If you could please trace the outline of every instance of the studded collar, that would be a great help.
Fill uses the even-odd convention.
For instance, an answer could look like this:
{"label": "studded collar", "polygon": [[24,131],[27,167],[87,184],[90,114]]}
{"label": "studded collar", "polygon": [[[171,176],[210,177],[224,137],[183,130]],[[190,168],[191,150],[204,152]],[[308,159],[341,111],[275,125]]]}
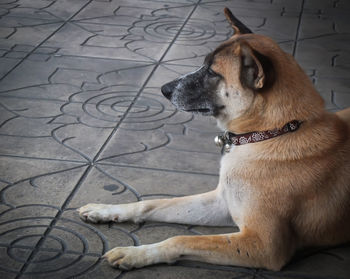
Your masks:
{"label": "studded collar", "polygon": [[235,134],[231,132],[227,131],[220,135],[215,137],[215,142],[217,146],[222,147],[225,152],[229,152],[232,145],[242,145],[262,141],[279,136],[289,132],[293,132],[297,130],[300,126],[302,122],[297,120],[290,121],[281,128],[277,128],[273,130],[261,131],[250,132],[242,134]]}

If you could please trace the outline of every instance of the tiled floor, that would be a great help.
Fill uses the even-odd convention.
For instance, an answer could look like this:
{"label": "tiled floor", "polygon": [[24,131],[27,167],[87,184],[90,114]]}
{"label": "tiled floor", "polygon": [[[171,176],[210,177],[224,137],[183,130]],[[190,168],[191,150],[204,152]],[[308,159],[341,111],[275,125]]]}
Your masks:
{"label": "tiled floor", "polygon": [[326,101],[328,110],[336,110],[350,105],[350,2],[345,0],[235,0],[229,1],[207,0],[0,0],[0,272],[0,278],[126,278],[335,278],[350,278],[350,247],[346,246],[303,253],[296,258],[281,272],[211,265],[184,261],[171,266],[159,265],[128,272],[113,269],[98,258],[111,247],[152,243],[179,234],[202,234],[231,231],[235,228],[209,228],[170,224],[145,223],[141,225],[127,224],[93,225],[82,222],[74,210],[88,202],[121,203],[160,197],[171,197],[208,191],[216,186],[220,154],[212,142],[216,130],[214,120],[176,111],[160,94],[160,85],[199,66],[204,55],[233,34],[223,15],[223,7],[227,6],[256,32],[271,36],[287,51],[293,54],[312,79]]}

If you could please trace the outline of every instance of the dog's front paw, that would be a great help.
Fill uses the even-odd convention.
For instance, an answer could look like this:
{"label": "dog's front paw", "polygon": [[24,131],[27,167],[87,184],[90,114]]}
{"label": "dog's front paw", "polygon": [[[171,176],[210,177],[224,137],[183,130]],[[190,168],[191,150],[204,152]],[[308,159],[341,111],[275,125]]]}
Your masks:
{"label": "dog's front paw", "polygon": [[174,246],[170,239],[157,243],[139,246],[117,247],[108,251],[103,257],[107,260],[109,264],[120,269],[127,270],[134,268],[138,268],[150,265],[161,263],[174,263],[179,257],[179,253],[178,249]]}
{"label": "dog's front paw", "polygon": [[82,207],[77,210],[81,219],[95,223],[100,223],[113,221],[118,222],[116,221],[121,221],[120,218],[120,214],[123,212],[118,212],[115,205],[99,204],[90,203]]}
{"label": "dog's front paw", "polygon": [[149,245],[144,246],[140,246],[134,247],[135,246],[125,247],[118,247],[110,250],[103,256],[108,262],[112,266],[124,270],[129,270],[134,268],[138,268],[155,263],[152,260],[152,256],[147,253],[148,248],[145,248]]}
{"label": "dog's front paw", "polygon": [[136,268],[141,267],[146,265],[147,264],[143,263],[145,259],[144,254],[141,248],[139,247],[117,247],[107,252],[103,257],[107,260],[109,264],[115,267],[125,270],[129,270],[133,268]]}

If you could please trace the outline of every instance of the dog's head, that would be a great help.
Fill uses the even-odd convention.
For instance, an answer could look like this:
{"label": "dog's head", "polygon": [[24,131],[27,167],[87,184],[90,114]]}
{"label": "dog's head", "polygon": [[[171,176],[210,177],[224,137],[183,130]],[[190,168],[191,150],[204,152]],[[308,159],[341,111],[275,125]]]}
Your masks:
{"label": "dog's head", "polygon": [[293,119],[305,120],[306,113],[310,113],[311,107],[304,110],[297,106],[295,98],[299,98],[297,101],[324,105],[319,96],[315,100],[311,101],[307,94],[303,94],[304,90],[315,91],[308,78],[290,55],[286,53],[270,38],[252,33],[250,29],[244,25],[225,7],[225,14],[236,33],[231,38],[205,57],[204,64],[197,70],[180,77],[162,86],[161,90],[164,96],[169,99],[179,110],[199,113],[216,117],[221,128],[237,132],[241,132],[245,130],[272,128],[278,127]]}

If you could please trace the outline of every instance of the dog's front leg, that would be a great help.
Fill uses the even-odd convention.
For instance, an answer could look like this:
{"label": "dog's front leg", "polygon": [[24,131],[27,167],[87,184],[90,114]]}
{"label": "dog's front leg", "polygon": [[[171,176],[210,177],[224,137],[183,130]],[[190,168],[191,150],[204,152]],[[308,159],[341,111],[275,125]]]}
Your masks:
{"label": "dog's front leg", "polygon": [[169,199],[162,199],[142,201],[133,203],[117,205],[97,204],[88,204],[78,209],[79,214],[82,219],[93,222],[104,222],[113,221],[118,222],[131,221],[135,222],[150,221],[168,222],[177,223],[199,225],[225,226],[234,224],[226,206],[224,200],[217,190],[201,194]]}
{"label": "dog's front leg", "polygon": [[265,239],[256,233],[248,231],[243,231],[238,233],[221,235],[193,236],[177,236],[158,243],[133,247],[117,247],[107,252],[104,256],[111,265],[123,269],[139,268],[148,265],[160,263],[172,263],[181,259],[186,259],[222,265],[235,265],[248,267],[265,268],[274,270],[278,270],[288,261],[290,256],[293,251],[289,251],[288,242],[284,243],[279,239]]}

